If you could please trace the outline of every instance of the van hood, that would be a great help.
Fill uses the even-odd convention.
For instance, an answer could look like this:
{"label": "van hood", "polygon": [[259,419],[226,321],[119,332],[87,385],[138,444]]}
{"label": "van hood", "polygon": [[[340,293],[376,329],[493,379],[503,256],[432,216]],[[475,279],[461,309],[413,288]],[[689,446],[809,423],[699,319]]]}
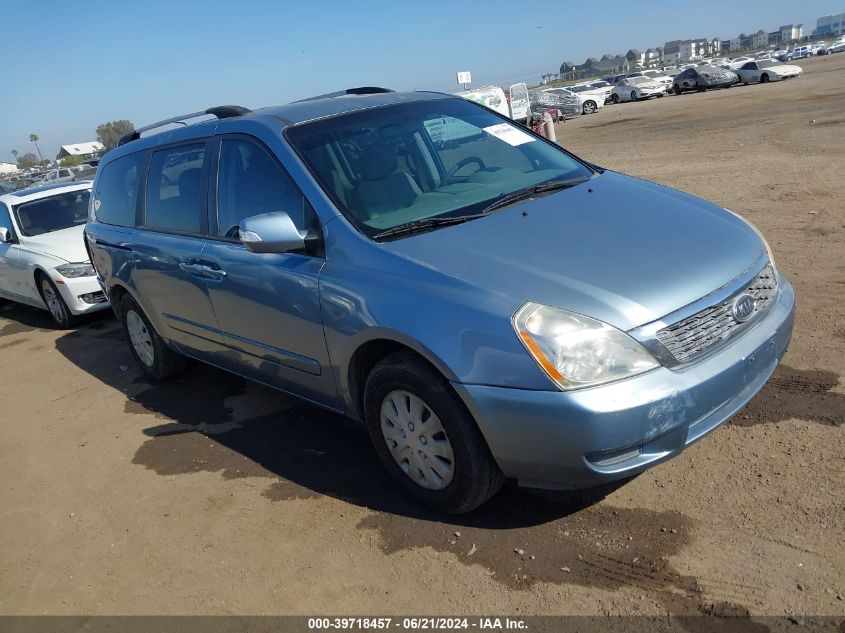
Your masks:
{"label": "van hood", "polygon": [[659,185],[608,171],[572,188],[510,206],[487,217],[381,244],[386,250],[453,278],[504,296],[514,311],[527,300],[583,313],[626,331],[655,320],[718,290],[753,266],[765,252],[765,246],[755,230],[741,219],[716,205]]}
{"label": "van hood", "polygon": [[90,260],[85,247],[83,235],[84,225],[80,225],[32,237],[20,237],[21,245],[31,250],[69,262],[86,262]]}

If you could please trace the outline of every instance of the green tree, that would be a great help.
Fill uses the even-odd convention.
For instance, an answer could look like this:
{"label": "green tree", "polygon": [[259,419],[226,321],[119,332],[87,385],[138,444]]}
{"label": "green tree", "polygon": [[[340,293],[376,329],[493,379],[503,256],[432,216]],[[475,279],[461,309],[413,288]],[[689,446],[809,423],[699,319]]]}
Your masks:
{"label": "green tree", "polygon": [[83,160],[78,156],[71,155],[67,156],[60,160],[60,164],[65,167],[77,166],[83,163]]}
{"label": "green tree", "polygon": [[116,120],[99,125],[96,129],[97,140],[102,143],[107,151],[116,147],[121,137],[134,130],[134,126],[129,120]]}
{"label": "green tree", "polygon": [[39,140],[39,136],[35,133],[31,133],[29,137],[29,140],[34,143],[36,148],[38,152],[38,156],[43,163],[44,160],[37,142]]}
{"label": "green tree", "polygon": [[21,169],[25,169],[30,168],[38,164],[38,157],[34,153],[28,152],[18,158],[18,167]]}

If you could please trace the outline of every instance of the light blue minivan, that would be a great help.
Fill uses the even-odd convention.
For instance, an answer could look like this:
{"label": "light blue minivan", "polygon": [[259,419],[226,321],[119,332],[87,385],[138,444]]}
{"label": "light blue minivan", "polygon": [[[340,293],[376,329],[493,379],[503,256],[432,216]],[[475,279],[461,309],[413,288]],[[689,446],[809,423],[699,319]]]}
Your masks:
{"label": "light blue minivan", "polygon": [[396,481],[412,495],[440,512],[468,512],[488,500],[508,477],[524,486],[551,489],[578,488],[626,478],[670,458],[726,421],[764,385],[787,348],[792,333],[794,294],[759,232],[736,214],[686,194],[595,166],[482,106],[445,94],[362,88],[256,111],[230,105],[174,118],[129,134],[102,160],[94,185],[85,239],[99,279],[125,329],[133,354],[143,371],[158,381],[183,368],[187,356],[276,388],[366,423],[376,453]]}

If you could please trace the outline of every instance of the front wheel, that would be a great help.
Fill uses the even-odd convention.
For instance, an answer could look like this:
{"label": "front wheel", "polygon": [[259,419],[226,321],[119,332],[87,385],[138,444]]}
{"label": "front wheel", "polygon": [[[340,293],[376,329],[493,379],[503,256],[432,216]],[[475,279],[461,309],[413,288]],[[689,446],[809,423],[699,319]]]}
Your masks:
{"label": "front wheel", "polygon": [[762,74],[760,78],[760,82],[763,83],[767,83],[771,80],[770,79],[768,74]]}
{"label": "front wheel", "polygon": [[620,100],[619,95],[614,93],[611,98],[612,102],[615,104],[619,104]]}
{"label": "front wheel", "polygon": [[680,95],[682,94],[682,90],[680,86],[681,85],[676,84],[673,86],[673,90],[676,95]]}
{"label": "front wheel", "polygon": [[638,96],[636,91],[632,91],[630,95],[631,97],[631,101],[634,102],[638,100]]}
{"label": "front wheel", "polygon": [[41,297],[45,304],[56,326],[61,329],[69,329],[73,324],[74,318],[53,281],[45,274],[40,273],[38,276],[38,287]]}
{"label": "front wheel", "polygon": [[120,302],[120,314],[124,332],[130,344],[130,350],[136,362],[145,374],[157,381],[163,381],[184,367],[185,357],[170,349],[154,328],[138,304],[129,294],[123,296]]}
{"label": "front wheel", "polygon": [[364,397],[365,419],[369,435],[379,459],[395,481],[416,499],[439,512],[457,514],[469,512],[489,500],[502,486],[504,477],[494,460],[478,427],[462,402],[439,372],[411,352],[402,351],[391,355],[377,364],[367,379]]}

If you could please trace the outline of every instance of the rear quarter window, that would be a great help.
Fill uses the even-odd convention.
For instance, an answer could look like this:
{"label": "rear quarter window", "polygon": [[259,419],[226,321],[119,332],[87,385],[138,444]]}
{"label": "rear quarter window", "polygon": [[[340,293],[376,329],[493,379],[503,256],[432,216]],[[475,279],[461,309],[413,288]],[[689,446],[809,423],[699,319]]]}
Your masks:
{"label": "rear quarter window", "polygon": [[94,194],[93,210],[97,221],[118,226],[135,227],[137,201],[140,177],[144,167],[145,155],[142,151],[115,160],[103,166],[97,182]]}

